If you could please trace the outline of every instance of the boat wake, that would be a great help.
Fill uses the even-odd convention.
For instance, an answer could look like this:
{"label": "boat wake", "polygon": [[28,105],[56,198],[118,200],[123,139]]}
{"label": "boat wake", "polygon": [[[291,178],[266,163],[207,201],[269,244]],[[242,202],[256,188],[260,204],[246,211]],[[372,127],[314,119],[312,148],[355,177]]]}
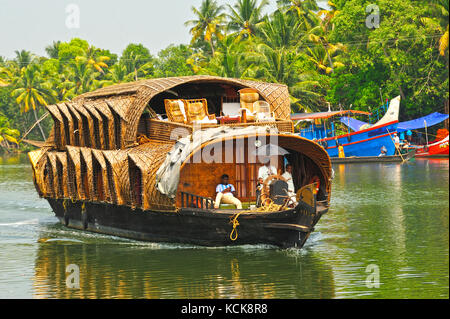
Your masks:
{"label": "boat wake", "polygon": [[27,220],[15,222],[9,223],[0,223],[0,226],[13,226],[30,225],[34,225],[39,223],[39,220],[37,219],[30,219],[32,220]]}

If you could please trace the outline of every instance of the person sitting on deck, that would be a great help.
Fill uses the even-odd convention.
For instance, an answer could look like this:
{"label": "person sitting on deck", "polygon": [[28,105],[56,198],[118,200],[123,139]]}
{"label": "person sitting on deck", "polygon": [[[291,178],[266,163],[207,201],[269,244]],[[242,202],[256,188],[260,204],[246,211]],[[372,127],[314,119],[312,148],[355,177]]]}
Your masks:
{"label": "person sitting on deck", "polygon": [[219,208],[221,203],[227,204],[231,204],[235,205],[237,209],[242,209],[242,205],[241,201],[234,196],[235,194],[235,189],[233,185],[229,183],[229,175],[225,174],[221,176],[221,183],[217,185],[216,189],[216,193],[217,193],[214,205],[214,208],[217,209]]}
{"label": "person sitting on deck", "polygon": [[383,145],[381,148],[380,154],[378,155],[379,157],[384,156],[386,156],[387,152],[387,150],[385,146]]}

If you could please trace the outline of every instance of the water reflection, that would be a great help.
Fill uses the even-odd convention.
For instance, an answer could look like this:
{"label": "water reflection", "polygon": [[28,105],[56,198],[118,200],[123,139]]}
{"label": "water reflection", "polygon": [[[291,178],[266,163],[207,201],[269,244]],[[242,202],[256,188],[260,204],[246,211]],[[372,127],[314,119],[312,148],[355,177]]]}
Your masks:
{"label": "water reflection", "polygon": [[[449,274],[449,160],[418,160],[404,164],[342,164],[334,167],[336,175],[333,184],[331,210],[321,220],[302,251],[276,249],[272,247],[256,246],[233,248],[208,248],[144,243],[70,229],[58,224],[46,201],[38,198],[31,179],[31,169],[24,155],[17,158],[0,158],[0,298],[236,298],[448,298]],[[80,267],[80,289],[67,289],[66,284],[66,266],[75,263]],[[379,265],[381,285],[377,289],[365,287],[366,267],[370,264]]]}
{"label": "water reflection", "polygon": [[[39,245],[35,264],[34,289],[33,295],[38,298],[334,298],[333,278],[331,268],[309,253],[299,256],[297,251],[292,253],[271,248],[258,247],[222,248],[186,248],[170,246],[166,247],[153,244],[121,242],[121,244],[101,243],[80,244],[61,241],[48,241]],[[79,265],[80,272],[80,289],[70,289],[66,287],[66,267],[71,264]]]}
{"label": "water reflection", "polygon": [[[333,189],[332,210],[321,222],[318,229],[327,236],[327,247],[332,243],[340,262],[333,261],[337,290],[336,297],[411,298],[422,296],[439,297],[448,297],[448,175],[448,160],[440,162],[427,161],[404,164],[353,164],[336,170],[339,175],[345,172],[345,178],[338,176],[334,179]],[[381,289],[369,289],[365,286],[366,268],[370,264],[379,265],[381,278]],[[330,224],[329,219],[338,225],[341,221],[346,224],[348,231],[342,226],[337,232],[334,224]],[[343,239],[335,242],[328,239],[336,233]],[[321,245],[316,248],[325,255],[329,250]]]}

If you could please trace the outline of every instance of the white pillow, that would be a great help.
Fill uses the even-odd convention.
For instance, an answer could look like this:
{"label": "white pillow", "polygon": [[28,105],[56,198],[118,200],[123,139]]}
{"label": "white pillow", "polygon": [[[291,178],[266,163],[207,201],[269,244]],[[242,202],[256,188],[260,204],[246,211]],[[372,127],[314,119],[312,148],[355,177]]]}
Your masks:
{"label": "white pillow", "polygon": [[186,122],[187,118],[186,115],[183,101],[179,100],[178,101],[178,102],[180,110],[182,113]]}
{"label": "white pillow", "polygon": [[275,121],[275,119],[266,113],[257,113],[256,116],[258,121],[264,122],[267,121]]}
{"label": "white pillow", "polygon": [[215,119],[210,119],[208,118],[210,117],[206,116],[201,120],[194,121],[195,123],[212,124],[217,124],[217,120]]}

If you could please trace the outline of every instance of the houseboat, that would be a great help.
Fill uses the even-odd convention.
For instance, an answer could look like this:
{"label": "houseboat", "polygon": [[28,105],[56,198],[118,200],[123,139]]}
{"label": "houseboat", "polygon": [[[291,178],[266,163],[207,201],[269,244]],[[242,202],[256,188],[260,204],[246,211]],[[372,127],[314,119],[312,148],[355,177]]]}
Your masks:
{"label": "houseboat", "polygon": [[[106,87],[80,95],[71,101],[46,106],[54,121],[50,136],[40,149],[29,153],[35,186],[39,195],[47,200],[61,223],[71,228],[147,241],[216,246],[251,244],[267,244],[282,247],[302,247],[322,215],[328,211],[331,194],[332,168],[330,158],[323,147],[312,141],[293,134],[288,88],[284,85],[210,76],[189,76],[145,80]],[[230,192],[230,187],[220,190],[221,178],[226,175],[233,186],[233,195],[241,204],[223,204],[217,195],[222,192]],[[263,165],[274,169],[262,179],[260,172]],[[286,164],[290,164],[291,178],[284,174]],[[261,149],[272,150],[261,156]],[[284,152],[272,152],[277,148]]]}

